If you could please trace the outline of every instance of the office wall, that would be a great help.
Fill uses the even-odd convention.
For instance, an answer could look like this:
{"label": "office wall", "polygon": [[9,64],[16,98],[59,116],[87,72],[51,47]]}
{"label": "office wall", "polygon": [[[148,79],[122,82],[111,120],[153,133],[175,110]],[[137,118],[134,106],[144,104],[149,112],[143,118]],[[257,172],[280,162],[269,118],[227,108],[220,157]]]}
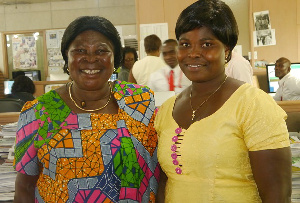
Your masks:
{"label": "office wall", "polygon": [[[179,0],[150,0],[152,1],[144,0],[136,0],[136,8],[137,24],[159,23],[163,23],[167,22],[168,26],[169,38],[175,38],[175,25],[178,17],[181,11],[189,5],[195,2],[197,0],[183,0],[185,1]],[[224,0],[232,9],[237,21],[239,28],[240,32],[238,44],[243,46],[243,55],[247,55],[250,50],[249,29],[249,0]]]}
{"label": "office wall", "polygon": [[[289,58],[293,62],[300,62],[300,41],[299,43],[300,36],[300,0],[274,0],[270,1],[266,0],[252,0],[252,6],[253,12],[257,12],[262,11],[269,10],[269,14],[271,23],[271,28],[275,30],[276,41],[276,45],[259,47],[254,47],[254,51],[257,51],[258,60],[265,60],[269,62],[275,62],[279,58],[283,56]],[[250,22],[253,23],[253,17]]]}
{"label": "office wall", "polygon": [[[77,17],[85,15],[99,15],[107,18],[115,25],[122,26],[123,36],[132,35],[136,35],[136,25],[135,4],[135,0],[79,0],[77,1],[51,2],[47,3],[27,4],[23,4],[0,6],[0,32],[21,31],[41,29],[53,29],[64,28]],[[3,61],[2,54],[0,54],[0,70],[3,70]],[[2,47],[0,49],[1,52]]]}

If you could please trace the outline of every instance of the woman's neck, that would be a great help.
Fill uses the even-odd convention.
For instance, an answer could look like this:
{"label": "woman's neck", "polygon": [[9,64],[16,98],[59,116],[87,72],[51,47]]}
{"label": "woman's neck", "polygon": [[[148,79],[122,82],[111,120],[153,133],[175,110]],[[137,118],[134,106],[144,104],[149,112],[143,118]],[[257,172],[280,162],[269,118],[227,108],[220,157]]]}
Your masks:
{"label": "woman's neck", "polygon": [[111,89],[109,84],[107,83],[103,88],[93,91],[80,89],[76,84],[77,83],[73,83],[72,87],[71,88],[72,93],[74,96],[76,98],[81,101],[96,101],[101,100],[107,98],[110,94],[112,90]]}

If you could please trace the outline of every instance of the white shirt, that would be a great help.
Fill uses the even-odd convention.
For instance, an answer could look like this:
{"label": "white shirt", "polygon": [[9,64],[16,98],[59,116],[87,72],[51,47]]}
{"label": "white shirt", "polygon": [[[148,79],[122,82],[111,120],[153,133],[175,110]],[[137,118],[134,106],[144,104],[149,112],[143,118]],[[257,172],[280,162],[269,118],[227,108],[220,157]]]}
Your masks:
{"label": "white shirt", "polygon": [[154,72],[150,75],[148,83],[148,87],[154,91],[155,92],[169,91],[169,75],[171,70],[175,71],[174,72],[174,84],[175,88],[174,89],[176,94],[180,93],[182,91],[191,84],[191,82],[183,73],[178,65],[173,69],[167,65],[162,68]]}
{"label": "white shirt", "polygon": [[142,59],[135,62],[132,69],[132,73],[138,85],[147,85],[150,74],[163,67],[166,65],[164,61],[159,57],[153,56],[147,56]]}
{"label": "white shirt", "polygon": [[294,76],[292,76],[289,72],[288,74],[284,76],[280,81],[279,79],[279,87],[276,92],[275,96],[273,97],[276,101],[295,100],[300,100],[300,79]]}
{"label": "white shirt", "polygon": [[225,74],[228,76],[238,80],[243,81],[252,85],[253,85],[253,69],[250,63],[244,57],[237,53],[233,52],[232,51],[232,56],[230,61],[227,64],[225,68]]}

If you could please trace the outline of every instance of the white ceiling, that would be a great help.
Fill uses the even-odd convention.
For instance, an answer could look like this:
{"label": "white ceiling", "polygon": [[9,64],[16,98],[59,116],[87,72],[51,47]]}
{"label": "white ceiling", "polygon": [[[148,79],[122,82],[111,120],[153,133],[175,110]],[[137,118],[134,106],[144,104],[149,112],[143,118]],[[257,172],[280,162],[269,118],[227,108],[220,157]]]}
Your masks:
{"label": "white ceiling", "polygon": [[27,4],[42,3],[52,2],[67,1],[76,1],[74,0],[0,0],[0,5],[10,5],[23,4]]}

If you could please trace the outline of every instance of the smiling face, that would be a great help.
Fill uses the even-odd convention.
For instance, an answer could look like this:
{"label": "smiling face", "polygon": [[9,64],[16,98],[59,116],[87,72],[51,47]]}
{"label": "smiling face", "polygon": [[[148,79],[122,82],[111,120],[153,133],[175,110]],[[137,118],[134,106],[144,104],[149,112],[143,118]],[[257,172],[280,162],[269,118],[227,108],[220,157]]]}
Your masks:
{"label": "smiling face", "polygon": [[113,72],[114,62],[113,46],[111,41],[107,39],[104,35],[96,31],[89,30],[83,32],[78,35],[70,45],[67,51],[68,60],[68,64],[70,75],[74,82],[80,89],[87,90],[96,90],[100,89],[106,85],[109,79]]}
{"label": "smiling face", "polygon": [[229,53],[229,49],[220,41],[216,38],[210,29],[205,27],[201,27],[188,32],[182,34],[179,38],[179,43],[177,56],[180,67],[189,80],[195,82],[208,81],[213,79],[219,76],[224,73],[225,55],[226,57]]}

